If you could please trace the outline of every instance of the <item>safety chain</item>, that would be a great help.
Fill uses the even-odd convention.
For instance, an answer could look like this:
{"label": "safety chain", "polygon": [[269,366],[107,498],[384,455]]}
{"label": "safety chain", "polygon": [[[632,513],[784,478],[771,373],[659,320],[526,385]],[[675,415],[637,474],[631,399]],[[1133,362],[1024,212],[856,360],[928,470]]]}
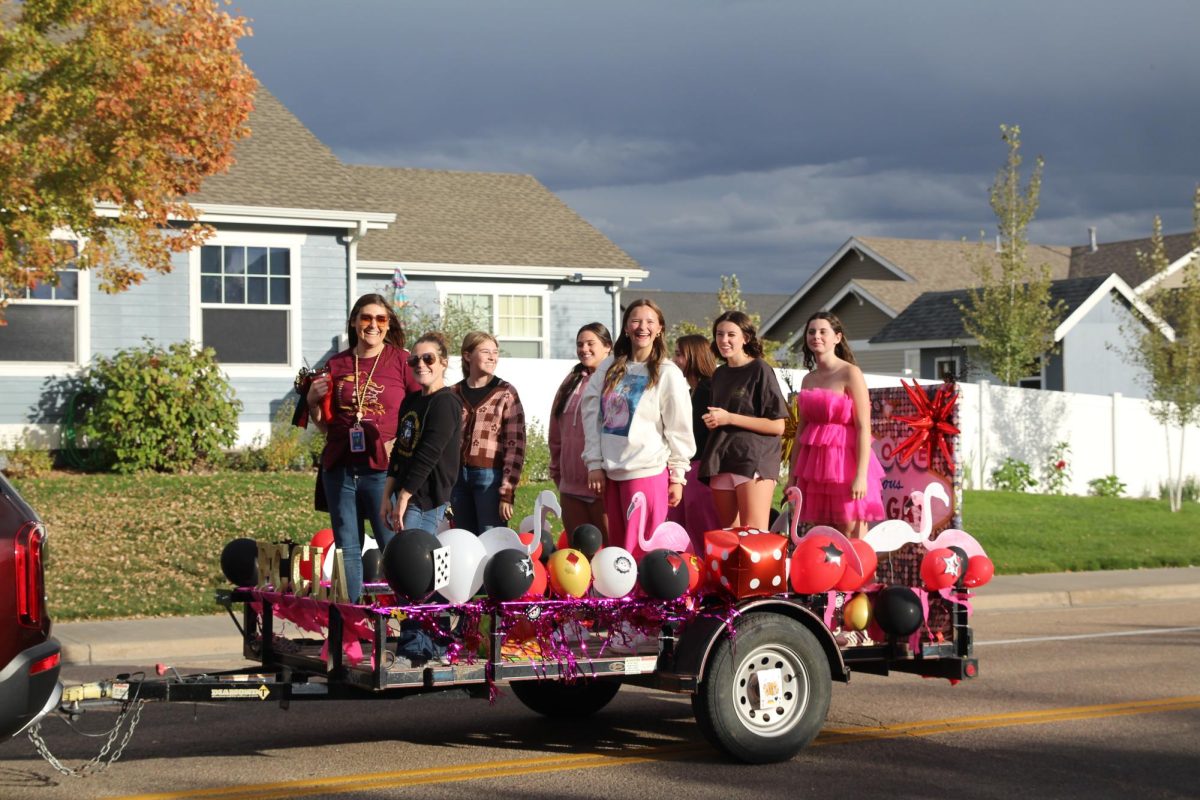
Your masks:
{"label": "safety chain", "polygon": [[[32,726],[28,731],[28,737],[40,755],[56,770],[62,774],[74,777],[84,777],[101,772],[120,758],[140,720],[141,712],[146,701],[142,699],[133,699],[124,702],[104,745],[95,757],[77,768],[73,768],[63,765],[50,751],[40,732],[40,722]],[[112,750],[114,744],[121,733],[122,727],[128,719],[128,725],[116,749]]]}

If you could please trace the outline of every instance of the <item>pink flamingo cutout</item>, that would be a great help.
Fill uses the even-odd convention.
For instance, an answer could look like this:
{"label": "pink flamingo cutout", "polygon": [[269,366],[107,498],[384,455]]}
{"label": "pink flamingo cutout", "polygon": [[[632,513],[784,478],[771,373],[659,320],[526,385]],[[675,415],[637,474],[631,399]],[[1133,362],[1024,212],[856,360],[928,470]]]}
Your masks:
{"label": "pink flamingo cutout", "polygon": [[841,548],[847,559],[847,566],[853,566],[860,575],[862,571],[861,559],[846,536],[835,528],[825,525],[815,525],[802,537],[798,537],[799,514],[803,499],[802,491],[796,486],[789,486],[784,493],[785,499],[791,506],[790,538],[793,544],[798,546],[803,539],[815,535],[824,535],[829,537]]}
{"label": "pink flamingo cutout", "polygon": [[656,549],[667,549],[681,553],[694,551],[691,538],[685,528],[678,523],[671,521],[665,521],[658,525],[648,539],[645,534],[646,508],[646,498],[642,492],[635,492],[627,510],[627,526],[631,521],[635,512],[639,512],[638,533],[638,546],[644,553]]}
{"label": "pink flamingo cutout", "polygon": [[922,492],[918,491],[912,492],[913,503],[920,503],[919,530],[900,519],[885,520],[869,530],[864,538],[878,552],[891,552],[909,543],[919,543],[928,550],[945,547],[958,546],[969,556],[985,554],[983,548],[973,536],[959,529],[947,529],[942,531],[936,539],[932,539],[932,502],[935,498],[949,507],[949,498],[941,483],[931,481]]}

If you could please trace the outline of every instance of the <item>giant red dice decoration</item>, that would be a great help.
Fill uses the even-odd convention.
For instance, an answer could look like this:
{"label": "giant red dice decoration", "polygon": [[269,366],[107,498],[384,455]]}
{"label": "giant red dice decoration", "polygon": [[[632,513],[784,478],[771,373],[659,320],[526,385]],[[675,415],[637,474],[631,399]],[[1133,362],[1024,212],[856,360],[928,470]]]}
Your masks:
{"label": "giant red dice decoration", "polygon": [[751,529],[740,528],[707,531],[704,535],[704,565],[708,583],[739,598],[787,592],[787,537],[776,533]]}

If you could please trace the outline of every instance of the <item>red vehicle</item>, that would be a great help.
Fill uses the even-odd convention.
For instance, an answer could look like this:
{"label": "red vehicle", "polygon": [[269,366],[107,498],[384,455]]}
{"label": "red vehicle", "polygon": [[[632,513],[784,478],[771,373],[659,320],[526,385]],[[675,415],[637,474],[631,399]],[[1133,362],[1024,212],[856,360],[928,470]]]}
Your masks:
{"label": "red vehicle", "polygon": [[51,621],[46,608],[44,586],[44,561],[46,550],[46,531],[40,519],[5,478],[0,474],[0,737],[6,738],[21,732],[57,706],[62,690],[59,680],[60,664],[60,644],[50,636]]}

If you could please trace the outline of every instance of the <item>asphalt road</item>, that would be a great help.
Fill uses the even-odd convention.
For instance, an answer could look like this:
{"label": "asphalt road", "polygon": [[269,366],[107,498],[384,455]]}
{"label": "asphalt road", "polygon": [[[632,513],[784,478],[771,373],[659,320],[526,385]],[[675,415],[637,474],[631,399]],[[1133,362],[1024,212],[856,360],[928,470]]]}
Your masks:
{"label": "asphalt road", "polygon": [[[835,684],[832,709],[824,731],[811,747],[787,764],[751,767],[728,762],[701,739],[687,698],[626,687],[602,714],[582,722],[558,723],[533,715],[508,694],[491,707],[486,701],[433,697],[390,702],[295,703],[285,712],[273,705],[148,704],[121,761],[102,774],[84,779],[61,777],[42,761],[23,737],[0,745],[0,796],[14,800],[100,797],[277,798],[559,798],[787,798],[868,796],[911,797],[1196,798],[1200,790],[1200,601],[1168,602],[1065,610],[978,613],[974,618],[982,677],[958,685],[906,676],[855,676],[849,685]],[[98,752],[104,740],[79,736],[55,718],[42,724],[48,743],[63,762],[77,764]],[[92,710],[75,725],[95,733],[112,725],[113,712]],[[91,680],[114,675],[119,667],[70,668],[67,680]]]}

